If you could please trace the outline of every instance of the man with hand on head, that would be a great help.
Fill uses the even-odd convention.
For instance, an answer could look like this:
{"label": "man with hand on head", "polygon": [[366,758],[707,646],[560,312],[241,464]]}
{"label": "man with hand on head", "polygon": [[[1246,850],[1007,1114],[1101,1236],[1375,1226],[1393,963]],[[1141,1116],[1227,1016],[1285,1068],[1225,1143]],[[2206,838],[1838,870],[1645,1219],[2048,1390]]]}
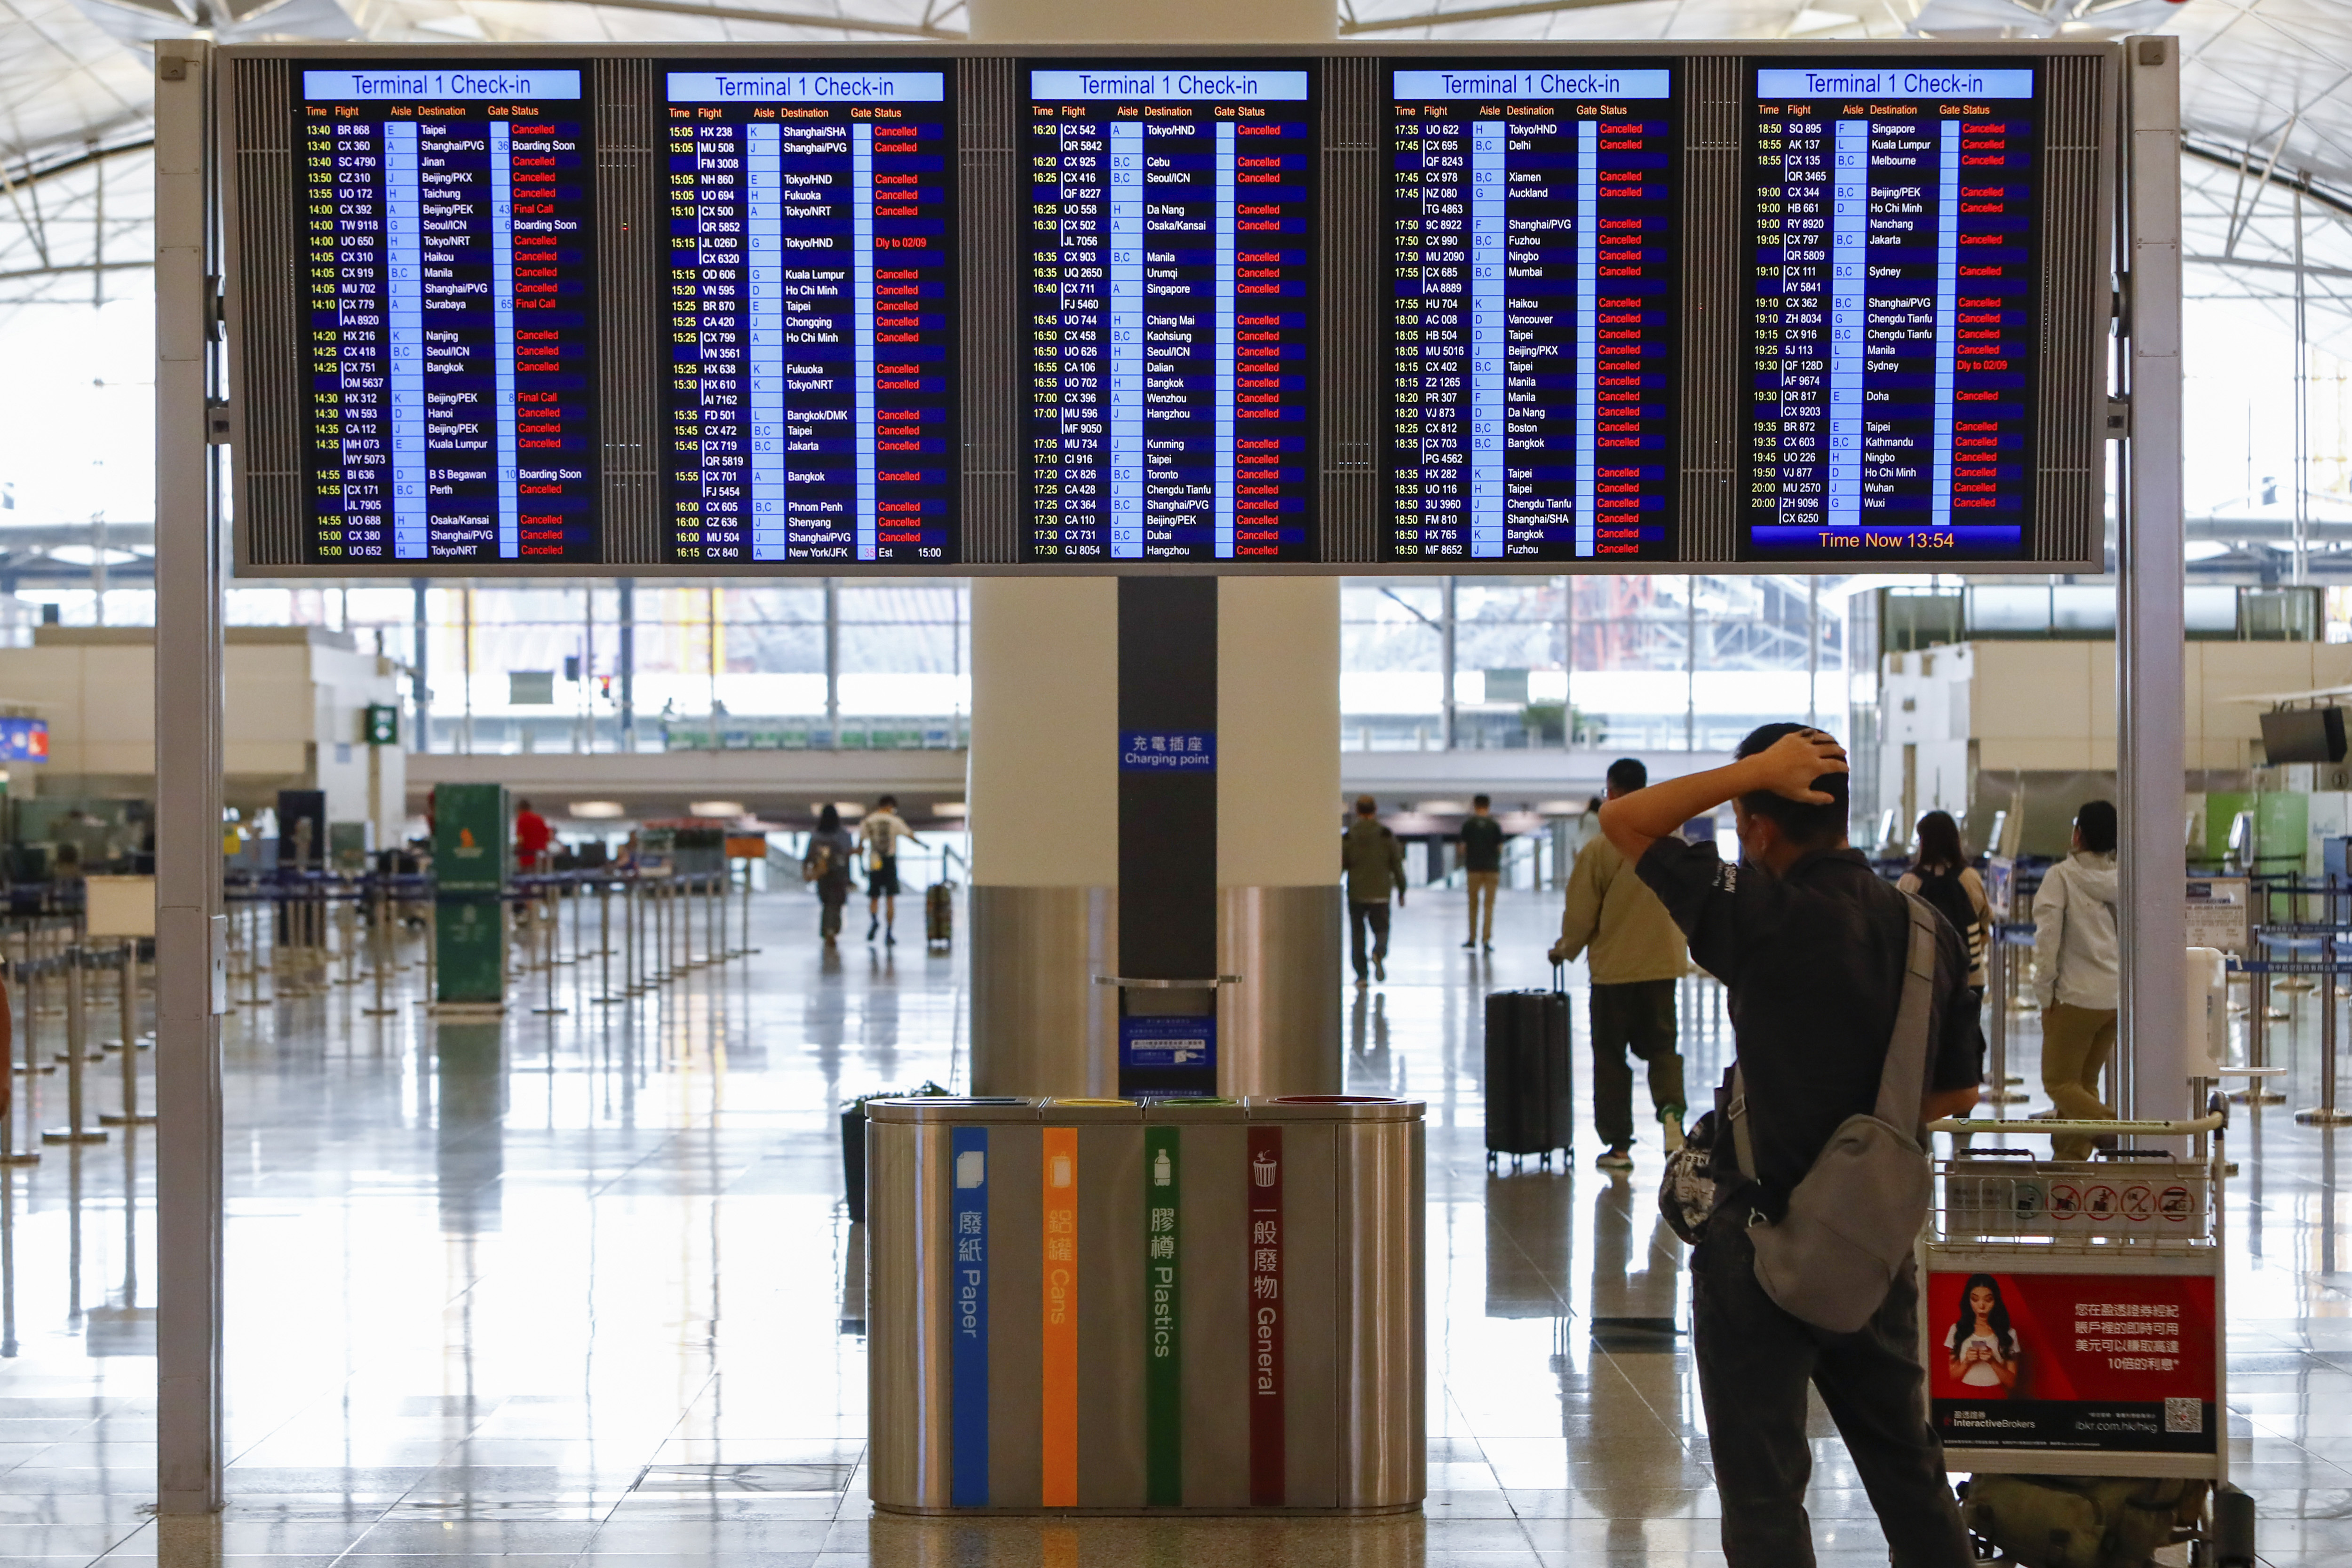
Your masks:
{"label": "man with hand on head", "polygon": [[[1899,1568],[1970,1568],[1973,1557],[1926,1406],[1918,1347],[1916,1269],[1906,1261],[1862,1329],[1843,1334],[1813,1326],[1780,1306],[1757,1278],[1751,1224],[1774,1224],[1843,1121],[1874,1113],[1910,964],[1911,904],[1847,844],[1847,760],[1837,742],[1820,731],[1788,723],[1762,726],[1743,740],[1730,765],[1637,790],[1603,805],[1601,830],[1659,897],[1688,940],[1691,958],[1727,986],[1755,1170],[1744,1170],[1719,1130],[1711,1159],[1717,1196],[1694,1254],[1694,1345],[1720,1500],[1722,1549],[1732,1568],[1808,1568],[1815,1560],[1804,1497],[1811,1468],[1806,1385],[1816,1387],[1845,1442]],[[1963,1001],[1969,966],[1959,935],[1937,916],[1918,1121],[1964,1113],[1977,1101],[1979,1041]],[[1712,840],[1689,845],[1675,836],[1682,824],[1733,802],[1742,860],[1724,865]]]}

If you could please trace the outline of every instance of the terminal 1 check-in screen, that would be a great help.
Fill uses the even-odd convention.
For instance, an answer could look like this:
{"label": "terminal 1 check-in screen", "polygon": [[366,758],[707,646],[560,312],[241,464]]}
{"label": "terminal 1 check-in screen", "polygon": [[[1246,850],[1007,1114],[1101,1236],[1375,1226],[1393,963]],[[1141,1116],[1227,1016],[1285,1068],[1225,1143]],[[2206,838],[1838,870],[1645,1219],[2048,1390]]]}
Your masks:
{"label": "terminal 1 check-in screen", "polygon": [[1390,137],[1392,376],[1390,556],[1400,561],[1670,557],[1675,471],[1676,119],[1673,68],[1661,64],[1520,66],[1493,61],[1391,70]]}
{"label": "terminal 1 check-in screen", "polygon": [[1750,123],[1751,390],[1745,505],[1749,558],[1802,560],[2021,558],[2031,553],[2037,334],[2039,127],[2036,68],[2008,63],[1849,61],[1754,68]]}
{"label": "terminal 1 check-in screen", "polygon": [[595,562],[598,558],[591,117],[578,68],[443,63],[298,69],[298,205],[306,245],[300,335],[309,365],[306,564]]}
{"label": "terminal 1 check-in screen", "polygon": [[1315,68],[1311,60],[1246,63],[1134,60],[1097,65],[1059,61],[1028,69],[1022,165],[1027,192],[1020,237],[1025,310],[1026,559],[1034,561],[1313,562],[1317,456],[1313,411]]}
{"label": "terminal 1 check-in screen", "polygon": [[946,67],[916,70],[904,61],[869,68],[834,62],[789,69],[688,68],[667,70],[669,560],[683,563],[940,563],[955,559],[957,456],[952,122]]}

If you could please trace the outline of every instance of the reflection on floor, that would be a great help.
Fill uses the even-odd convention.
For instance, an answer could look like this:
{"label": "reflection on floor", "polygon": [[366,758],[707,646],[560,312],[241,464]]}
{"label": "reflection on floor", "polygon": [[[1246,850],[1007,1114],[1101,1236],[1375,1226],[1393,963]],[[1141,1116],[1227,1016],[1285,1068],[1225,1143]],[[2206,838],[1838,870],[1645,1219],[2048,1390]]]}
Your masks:
{"label": "reflection on floor", "polygon": [[[270,1556],[281,1566],[383,1556],[521,1562],[1003,1564],[1506,1564],[1710,1562],[1718,1557],[1706,1434],[1688,1363],[1679,1247],[1654,1220],[1657,1142],[1645,1138],[1631,1178],[1595,1173],[1589,1134],[1571,1170],[1489,1175],[1481,1144],[1479,998],[1489,988],[1543,984],[1553,898],[1507,893],[1494,959],[1459,950],[1460,894],[1420,893],[1400,919],[1388,984],[1351,997],[1349,1084],[1429,1100],[1431,1495],[1425,1516],[1350,1525],[1305,1521],[936,1523],[868,1517],[860,1243],[842,1207],[835,1107],[849,1094],[961,1078],[962,958],[848,942],[837,958],[815,951],[813,904],[795,891],[763,898],[756,958],[706,969],[628,1005],[595,1006],[593,963],[560,971],[561,1016],[436,1026],[415,1007],[372,1019],[364,987],[237,1012],[229,1046],[231,1508],[216,1524],[152,1520],[152,1250],[149,1133],[46,1153],[38,1167],[0,1174],[9,1220],[0,1243],[0,1557],[128,1563]],[[2352,1269],[2336,1196],[2336,1142],[2273,1110],[2233,1140],[2245,1173],[2231,1193],[2233,1464],[2262,1500],[2264,1558],[2314,1565],[2352,1556]],[[1822,1421],[1811,1504],[1825,1562],[1885,1562],[1884,1548],[1841,1444]],[[1694,1089],[1714,1081],[1729,1043],[1712,985],[1685,986],[1685,1038]],[[2296,1104],[2315,1092],[2316,1018],[2306,997],[2281,1047],[2297,1062]],[[61,1120],[63,1083],[40,1079],[20,1129]],[[2033,1077],[2030,1027],[2015,1066]],[[91,1091],[111,1107],[111,1067]]]}

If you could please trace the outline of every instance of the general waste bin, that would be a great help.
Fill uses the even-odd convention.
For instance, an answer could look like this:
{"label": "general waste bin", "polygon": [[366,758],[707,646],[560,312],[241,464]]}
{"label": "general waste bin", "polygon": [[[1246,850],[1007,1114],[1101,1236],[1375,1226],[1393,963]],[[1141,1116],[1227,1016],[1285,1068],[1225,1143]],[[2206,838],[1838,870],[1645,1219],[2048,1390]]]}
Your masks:
{"label": "general waste bin", "polygon": [[868,1102],[870,1492],[877,1509],[905,1512],[1397,1512],[1419,1508],[1425,1491],[1423,1105],[1417,1100],[1339,1096],[1154,1102],[995,1099],[879,1100]]}

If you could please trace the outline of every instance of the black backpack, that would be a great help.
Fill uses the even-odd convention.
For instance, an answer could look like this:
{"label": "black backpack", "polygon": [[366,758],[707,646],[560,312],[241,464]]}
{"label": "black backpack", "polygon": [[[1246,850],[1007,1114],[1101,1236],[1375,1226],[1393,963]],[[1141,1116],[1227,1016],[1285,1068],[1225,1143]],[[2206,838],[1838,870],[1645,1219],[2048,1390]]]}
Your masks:
{"label": "black backpack", "polygon": [[1921,868],[1914,871],[1919,881],[1917,896],[1948,921],[1962,939],[1972,969],[1981,953],[1984,933],[1979,923],[1979,916],[1957,869],[1928,869]]}

